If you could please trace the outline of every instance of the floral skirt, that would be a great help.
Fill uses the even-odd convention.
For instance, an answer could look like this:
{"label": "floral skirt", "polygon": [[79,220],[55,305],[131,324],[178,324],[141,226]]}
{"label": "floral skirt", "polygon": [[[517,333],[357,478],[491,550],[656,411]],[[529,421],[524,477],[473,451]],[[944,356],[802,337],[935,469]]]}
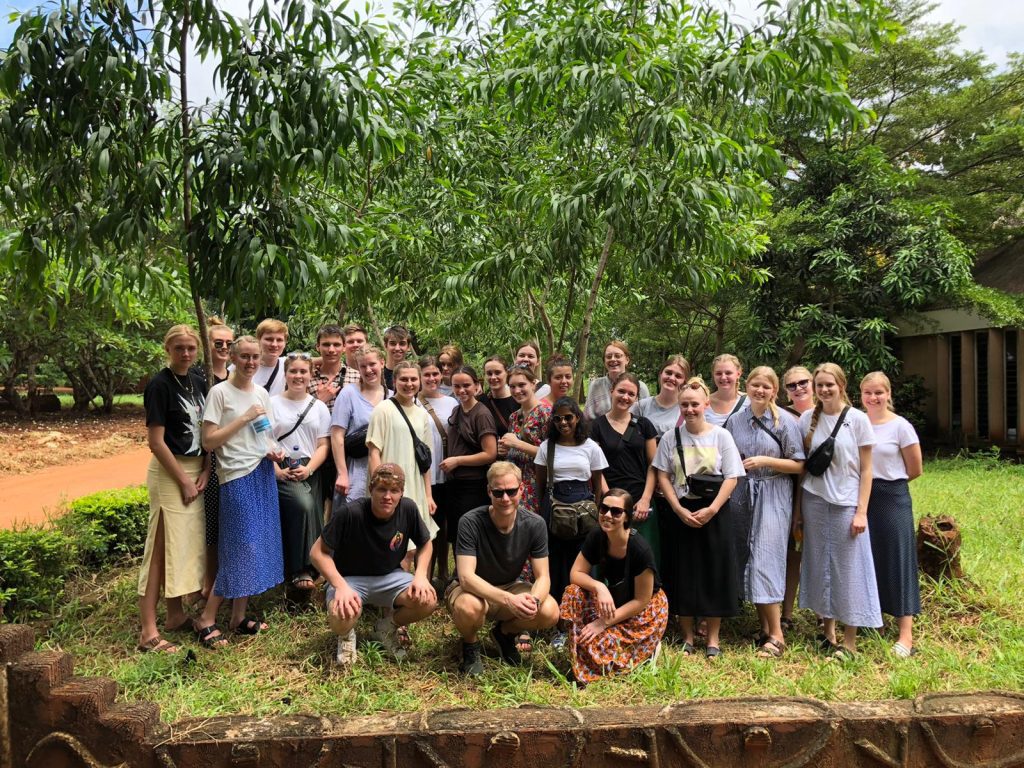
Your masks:
{"label": "floral skirt", "polygon": [[607,628],[587,644],[579,640],[579,634],[585,626],[598,618],[597,607],[593,595],[575,584],[571,584],[565,588],[560,607],[560,617],[571,625],[567,641],[575,679],[585,684],[603,676],[625,673],[652,657],[666,629],[669,615],[668,602],[663,590],[656,591],[645,609],[636,616]]}

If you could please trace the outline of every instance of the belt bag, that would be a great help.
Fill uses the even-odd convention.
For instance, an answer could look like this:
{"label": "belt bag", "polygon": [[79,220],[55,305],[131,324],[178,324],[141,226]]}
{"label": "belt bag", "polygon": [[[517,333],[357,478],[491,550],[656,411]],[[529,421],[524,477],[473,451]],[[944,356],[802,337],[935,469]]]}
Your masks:
{"label": "belt bag", "polygon": [[677,426],[675,430],[677,455],[683,472],[688,493],[703,500],[712,501],[717,497],[725,478],[723,474],[688,474],[686,470],[685,461],[681,440],[681,429]]}
{"label": "belt bag", "polygon": [[842,426],[850,406],[846,406],[841,413],[830,435],[810,453],[804,464],[804,469],[813,476],[822,476],[831,465],[834,455],[835,439],[841,426]]}
{"label": "belt bag", "polygon": [[550,521],[549,525],[551,534],[559,539],[575,539],[585,535],[598,527],[598,509],[596,504],[591,498],[574,502],[562,502],[552,498],[550,502]]}
{"label": "belt bag", "polygon": [[347,431],[344,438],[344,448],[346,457],[357,459],[368,457],[368,448],[366,444],[366,438],[368,430],[368,425],[365,425],[351,432]]}

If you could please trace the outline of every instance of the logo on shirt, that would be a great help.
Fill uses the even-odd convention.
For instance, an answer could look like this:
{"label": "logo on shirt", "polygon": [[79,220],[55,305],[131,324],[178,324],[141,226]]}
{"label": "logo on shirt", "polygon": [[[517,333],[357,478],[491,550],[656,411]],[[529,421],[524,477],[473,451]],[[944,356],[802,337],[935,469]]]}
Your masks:
{"label": "logo on shirt", "polygon": [[402,532],[396,532],[389,545],[391,551],[397,551],[401,546],[404,539],[404,536]]}

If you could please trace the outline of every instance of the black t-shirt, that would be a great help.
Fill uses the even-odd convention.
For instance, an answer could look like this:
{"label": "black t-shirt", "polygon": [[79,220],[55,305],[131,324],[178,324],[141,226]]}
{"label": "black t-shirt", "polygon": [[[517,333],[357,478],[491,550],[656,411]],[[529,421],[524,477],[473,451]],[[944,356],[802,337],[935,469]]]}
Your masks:
{"label": "black t-shirt", "polygon": [[[607,538],[603,530],[595,529],[590,532],[581,547],[581,553],[597,574],[594,578],[605,583],[610,588],[617,608],[635,597],[635,578],[647,570],[651,570],[654,576],[653,592],[657,592],[661,586],[652,550],[649,544],[641,535],[634,533],[628,538],[626,557],[619,559],[607,555]],[[622,589],[613,588],[621,583]]]}
{"label": "black t-shirt", "polygon": [[511,583],[520,575],[525,561],[529,558],[548,557],[547,526],[541,517],[520,507],[517,512],[512,530],[508,533],[501,533],[490,518],[487,506],[481,506],[466,513],[459,522],[455,551],[456,555],[467,555],[477,557],[475,573],[490,584],[497,586]]}
{"label": "black t-shirt", "polygon": [[520,408],[519,404],[515,400],[511,395],[503,398],[495,398],[489,393],[480,396],[480,400],[488,409],[491,413],[499,434],[503,434],[509,431],[509,421],[512,414]]}
{"label": "black t-shirt", "polygon": [[335,564],[342,576],[375,576],[388,574],[399,568],[411,539],[420,548],[431,538],[412,499],[401,498],[391,518],[381,520],[373,515],[369,496],[350,502],[336,501],[331,519],[324,528],[322,538],[328,549],[332,550]]}
{"label": "black t-shirt", "polygon": [[164,368],[151,379],[144,391],[144,404],[147,426],[164,426],[164,442],[173,455],[190,456],[205,456],[201,443],[202,414],[205,406],[206,382],[201,375],[191,370],[185,375],[177,376],[168,368]]}
{"label": "black t-shirt", "polygon": [[[461,405],[455,408],[448,420],[447,430],[449,457],[473,455],[482,451],[481,440],[486,435],[496,435],[494,420],[488,408],[478,401],[468,413],[463,411]],[[449,473],[449,478],[462,480],[481,479],[486,478],[487,464],[478,466],[459,466]]]}
{"label": "black t-shirt", "polygon": [[648,466],[645,446],[646,440],[656,438],[657,431],[653,424],[645,417],[634,417],[631,422],[632,429],[627,428],[626,433],[631,435],[628,443],[624,435],[620,435],[608,421],[605,414],[592,421],[591,438],[601,447],[609,466],[603,473],[609,488],[618,487],[628,491],[636,502],[643,493]]}

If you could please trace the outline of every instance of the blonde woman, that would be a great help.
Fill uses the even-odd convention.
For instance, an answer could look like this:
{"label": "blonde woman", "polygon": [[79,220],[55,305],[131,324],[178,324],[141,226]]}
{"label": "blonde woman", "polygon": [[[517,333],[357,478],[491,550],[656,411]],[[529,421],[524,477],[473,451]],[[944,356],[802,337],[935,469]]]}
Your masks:
{"label": "blonde woman", "polygon": [[[823,644],[835,660],[851,659],[856,651],[857,627],[882,627],[878,595],[867,523],[867,509],[871,489],[873,432],[869,419],[864,413],[851,407],[846,394],[847,379],[842,369],[834,363],[823,363],[814,370],[813,379],[817,405],[799,418],[806,455],[811,462],[817,448],[835,432],[832,461],[820,476],[806,472],[801,483],[801,499],[794,516],[794,531],[802,528],[804,546],[800,590],[800,606],[813,610],[825,620]],[[845,624],[842,645],[836,641],[836,620]]]}
{"label": "blonde woman", "polygon": [[913,638],[913,618],[921,611],[914,519],[909,483],[922,474],[923,464],[919,439],[912,425],[893,411],[890,381],[884,373],[875,371],[866,375],[860,382],[861,400],[872,426],[876,442],[872,452],[872,484],[868,507],[868,523],[871,534],[871,545],[881,611],[897,618],[899,636],[893,647],[894,654],[905,658],[915,653]]}
{"label": "blonde woman", "polygon": [[759,656],[769,658],[779,658],[786,649],[780,607],[785,591],[787,541],[790,536],[793,501],[793,476],[801,472],[804,457],[802,436],[796,420],[779,409],[775,402],[779,389],[778,378],[771,367],[759,366],[748,375],[744,386],[751,405],[730,419],[727,428],[734,439],[747,475],[741,478],[731,498],[738,559],[738,574],[744,598],[756,606],[761,628],[756,641]]}
{"label": "blonde woman", "polygon": [[715,386],[715,391],[711,393],[709,405],[705,417],[708,422],[717,426],[724,426],[732,415],[749,405],[746,395],[739,390],[739,383],[742,378],[743,368],[738,358],[734,354],[719,354],[712,362],[712,376]]}
{"label": "blonde woman", "polygon": [[141,628],[137,650],[141,652],[176,652],[179,647],[161,637],[157,625],[156,608],[162,589],[167,605],[165,629],[171,633],[189,625],[189,619],[182,608],[182,597],[199,591],[203,586],[205,562],[204,533],[205,519],[202,495],[208,480],[209,464],[200,436],[201,415],[205,406],[205,379],[191,367],[197,358],[200,341],[198,333],[188,325],[176,325],[169,329],[163,341],[169,364],[153,377],[144,391],[148,444],[152,454],[147,475],[150,504],[150,517],[138,587]]}

